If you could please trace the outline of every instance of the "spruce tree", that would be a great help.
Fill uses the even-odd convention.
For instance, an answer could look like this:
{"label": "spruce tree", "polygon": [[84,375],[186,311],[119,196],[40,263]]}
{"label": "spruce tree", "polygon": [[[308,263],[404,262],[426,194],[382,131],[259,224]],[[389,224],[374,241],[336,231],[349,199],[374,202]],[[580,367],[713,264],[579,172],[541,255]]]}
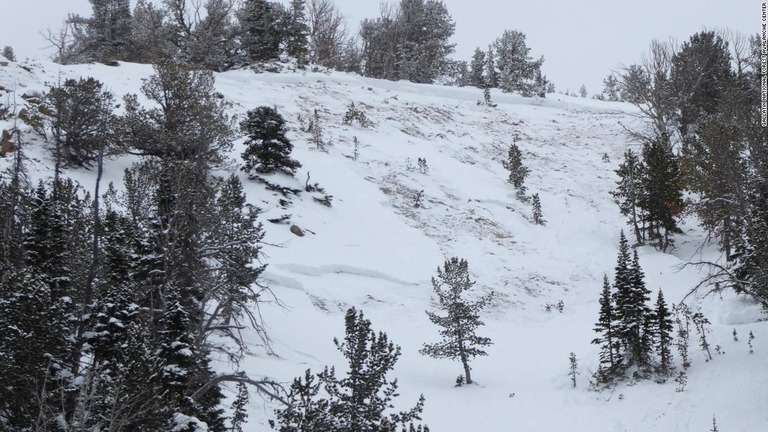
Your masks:
{"label": "spruce tree", "polygon": [[531,170],[523,164],[522,157],[522,153],[517,145],[514,143],[510,145],[507,158],[503,163],[504,167],[509,171],[508,181],[514,186],[517,191],[517,196],[521,201],[526,199],[525,195],[527,188],[525,185],[525,180]]}
{"label": "spruce tree", "polygon": [[542,211],[540,198],[538,193],[532,194],[532,214],[534,223],[538,225],[545,225],[546,221],[543,217],[543,213]]}
{"label": "spruce tree", "polygon": [[299,67],[303,67],[308,62],[309,49],[308,44],[309,28],[306,17],[305,12],[306,7],[305,0],[291,0],[290,8],[288,12],[290,16],[285,37],[286,51],[287,55],[295,58]]}
{"label": "spruce tree", "polygon": [[600,308],[600,312],[598,321],[593,330],[599,335],[591,343],[600,346],[600,371],[599,378],[607,382],[612,377],[616,375],[622,365],[622,360],[618,352],[618,346],[619,342],[616,333],[615,323],[616,319],[611,288],[607,275],[604,275],[603,283],[603,287],[599,301]]}
{"label": "spruce tree", "polygon": [[46,96],[46,103],[48,108],[52,113],[51,126],[54,142],[54,157],[58,166],[91,166],[98,156],[99,147],[109,140],[109,133],[113,126],[114,97],[103,89],[103,84],[94,78],[81,78],[77,80],[68,78],[61,86],[53,87]]}
{"label": "spruce tree", "polygon": [[642,193],[638,202],[639,207],[645,212],[645,218],[650,239],[655,241],[656,247],[665,252],[674,241],[669,237],[673,234],[682,232],[678,225],[678,219],[684,208],[684,202],[682,196],[682,185],[678,160],[672,151],[668,136],[663,135],[644,145],[643,150],[643,162],[646,168],[641,181]]}
{"label": "spruce tree", "polygon": [[653,321],[652,311],[647,304],[650,292],[645,286],[644,275],[640,266],[637,252],[635,249],[629,268],[629,281],[621,310],[621,330],[624,342],[626,346],[629,364],[635,364],[641,367],[648,366],[650,362],[650,357],[653,347],[653,333],[650,325]]}
{"label": "spruce tree", "polygon": [[496,67],[496,59],[493,44],[489,44],[486,56],[485,57],[485,74],[486,84],[488,88],[498,88],[499,86],[498,79],[499,81],[499,76]]}
{"label": "spruce tree", "polygon": [[471,63],[470,61],[469,80],[468,84],[480,88],[487,88],[487,81],[484,72],[485,70],[486,56],[485,52],[478,47],[475,51]]}
{"label": "spruce tree", "polygon": [[443,269],[438,268],[436,277],[432,278],[433,289],[438,299],[440,309],[446,312],[445,316],[427,311],[428,318],[440,328],[439,333],[444,338],[441,342],[423,345],[419,353],[436,358],[447,358],[461,361],[465,373],[464,377],[467,384],[472,384],[470,361],[474,357],[488,355],[482,348],[492,344],[490,338],[478,336],[476,332],[478,327],[483,325],[479,315],[480,311],[489,304],[492,297],[492,293],[482,297],[476,301],[472,302],[466,299],[466,294],[476,282],[470,280],[467,260],[454,257],[445,261]]}
{"label": "spruce tree", "polygon": [[657,296],[655,315],[655,325],[656,343],[655,350],[659,356],[659,369],[662,374],[668,374],[672,366],[672,355],[671,350],[672,342],[673,320],[671,319],[670,312],[664,299],[662,291],[660,289]]}
{"label": "spruce tree", "polygon": [[643,219],[642,214],[638,214],[639,210],[639,202],[642,191],[642,180],[645,169],[638,157],[630,148],[624,154],[624,160],[615,171],[619,178],[616,183],[618,188],[611,193],[615,202],[619,207],[621,214],[629,217],[628,223],[634,232],[637,244],[642,244],[644,239],[644,230],[641,230],[639,223]]}
{"label": "spruce tree", "polygon": [[[389,341],[387,333],[373,331],[369,320],[361,313],[350,307],[345,316],[345,337],[343,341],[334,338],[334,343],[348,362],[348,371],[346,377],[338,378],[334,367],[327,367],[315,378],[308,369],[303,380],[298,377],[291,386],[290,405],[284,409],[277,411],[277,424],[272,423],[272,427],[282,432],[304,432],[313,431],[344,432],[359,431],[363,432],[394,431],[398,428],[414,428],[413,421],[418,420],[423,408],[423,395],[412,409],[395,413],[387,413],[397,395],[397,380],[388,381],[387,374],[392,370],[400,355],[400,347]],[[322,388],[328,397],[320,397]]]}
{"label": "spruce tree", "polygon": [[632,301],[631,296],[632,285],[630,267],[630,258],[629,245],[622,229],[620,234],[619,249],[617,257],[617,262],[614,272],[614,281],[613,285],[614,289],[613,298],[615,306],[615,313],[614,313],[616,324],[615,332],[617,339],[617,354],[623,357],[628,351],[627,341],[629,338],[630,329],[627,327],[633,323],[630,310]]}
{"label": "spruce tree", "polygon": [[284,118],[274,108],[263,106],[247,112],[247,118],[240,123],[241,130],[247,135],[245,151],[241,155],[245,163],[242,170],[248,173],[254,172],[259,173],[271,173],[279,170],[289,175],[293,176],[295,172],[302,165],[297,161],[289,157],[293,147],[292,143],[287,139],[287,129]]}
{"label": "spruce tree", "polygon": [[242,31],[241,38],[241,46],[246,54],[247,62],[262,62],[278,58],[280,54],[280,46],[285,34],[285,26],[286,14],[281,4],[264,0],[246,0],[237,14]]}

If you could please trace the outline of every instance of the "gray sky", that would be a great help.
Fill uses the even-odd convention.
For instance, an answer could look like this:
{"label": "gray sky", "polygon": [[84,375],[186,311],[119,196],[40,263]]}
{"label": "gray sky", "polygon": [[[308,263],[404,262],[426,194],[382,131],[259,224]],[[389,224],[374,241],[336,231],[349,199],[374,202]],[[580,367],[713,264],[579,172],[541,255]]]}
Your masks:
{"label": "gray sky", "polygon": [[[728,28],[750,34],[758,32],[760,21],[760,0],[553,0],[547,1],[443,0],[457,25],[453,41],[457,44],[455,57],[468,60],[477,46],[485,48],[507,28],[524,32],[533,56],[545,55],[543,70],[558,89],[576,91],[583,82],[591,93],[600,90],[602,78],[619,65],[635,62],[651,40],[673,38],[682,41],[703,28]],[[0,45],[12,45],[20,58],[31,56],[43,57],[50,52],[44,50],[46,43],[37,32],[46,28],[57,29],[68,12],[90,14],[89,0],[0,0]],[[380,0],[334,0],[348,18],[351,30],[356,30],[360,20],[378,16]]]}

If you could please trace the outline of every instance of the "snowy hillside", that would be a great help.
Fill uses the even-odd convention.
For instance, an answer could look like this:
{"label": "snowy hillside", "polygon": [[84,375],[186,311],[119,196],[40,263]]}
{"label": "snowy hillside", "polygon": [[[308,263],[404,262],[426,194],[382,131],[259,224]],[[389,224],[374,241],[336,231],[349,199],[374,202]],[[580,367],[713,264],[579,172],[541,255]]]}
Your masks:
{"label": "snowy hillside", "polygon": [[[288,72],[274,75],[241,70],[216,75],[216,86],[238,118],[259,105],[275,106],[289,122],[295,157],[303,164],[295,179],[276,174],[269,181],[302,189],[308,175],[334,197],[332,207],[319,206],[308,193],[283,206],[278,195],[241,175],[251,204],[261,208],[266,234],[264,281],[284,305],[266,304],[261,308],[273,342],[273,354],[267,354],[253,335],[253,354],[243,366],[248,373],[288,383],[309,368],[317,372],[325,365],[344,365],[331,339],[343,336],[343,316],[350,305],[363,310],[375,329],[385,331],[403,351],[391,377],[398,377],[400,396],[394,403],[399,408],[411,407],[422,392],[426,399],[423,421],[433,432],[496,431],[587,432],[708,431],[714,414],[720,431],[758,432],[768,430],[768,372],[765,367],[768,350],[768,328],[758,307],[728,293],[703,299],[693,296],[687,300],[692,309],[700,306],[711,322],[710,343],[724,350],[708,363],[693,339],[688,383],[681,393],[673,380],[661,385],[650,380],[620,383],[614,391],[588,391],[588,379],[598,366],[597,348],[591,344],[603,274],[612,276],[620,230],[626,225],[609,193],[615,186],[615,168],[629,142],[622,126],[640,127],[633,106],[554,95],[547,99],[527,98],[493,92],[494,107],[477,104],[483,93],[475,88],[455,88],[376,80],[338,73]],[[493,291],[498,294],[479,333],[494,340],[488,355],[472,362],[476,386],[453,387],[461,364],[422,356],[417,352],[423,343],[438,341],[437,329],[423,312],[433,308],[431,278],[445,259],[455,256],[467,259],[478,294]],[[151,66],[133,64],[64,66],[49,63],[11,64],[0,67],[0,103],[20,109],[25,103],[22,95],[44,90],[48,84],[82,76],[95,76],[117,96],[139,92],[140,81],[153,73]],[[647,248],[638,249],[648,288],[655,294],[660,288],[670,303],[680,301],[704,276],[695,269],[680,266],[693,257],[717,258],[715,246],[700,247],[704,236],[691,218],[670,255]],[[524,162],[532,171],[527,180],[528,194],[540,194],[546,226],[533,225],[530,204],[518,201],[501,162],[513,140],[523,151]],[[39,138],[25,147],[34,181],[51,175],[50,157]],[[265,432],[276,405],[253,396],[249,408],[248,431]],[[330,145],[327,152],[317,150],[302,127],[316,109]],[[104,177],[118,185],[133,156],[109,160]],[[342,124],[342,117],[351,101],[374,123],[368,127]],[[576,388],[571,388],[567,357],[574,351],[580,365]],[[92,189],[95,172],[73,169],[65,173]],[[238,173],[243,139],[239,139],[232,154],[231,172]],[[754,331],[754,354],[750,354],[745,335]],[[545,305],[563,302],[563,312],[545,310]],[[290,225],[266,222],[290,214]],[[423,190],[423,206],[414,207],[415,194]],[[416,166],[419,158],[425,159],[429,169],[425,173]],[[0,129],[12,128],[14,119],[0,120]],[[306,235],[296,236],[289,229],[295,223]],[[359,141],[356,160],[354,138]]]}

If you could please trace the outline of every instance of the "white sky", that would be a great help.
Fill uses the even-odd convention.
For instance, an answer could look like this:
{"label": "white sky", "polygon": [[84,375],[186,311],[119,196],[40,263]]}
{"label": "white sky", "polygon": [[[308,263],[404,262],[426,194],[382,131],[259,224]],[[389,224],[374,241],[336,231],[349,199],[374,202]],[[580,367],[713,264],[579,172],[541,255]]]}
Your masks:
{"label": "white sky", "polygon": [[[457,25],[454,40],[457,45],[455,57],[468,60],[477,46],[485,48],[507,28],[525,32],[533,56],[545,55],[543,70],[558,89],[576,91],[583,82],[591,93],[600,90],[603,77],[619,65],[635,62],[651,40],[673,38],[682,41],[703,28],[728,28],[746,33],[757,33],[760,23],[760,0],[588,0],[512,1],[490,0],[443,0]],[[47,56],[46,43],[37,32],[46,28],[57,29],[68,12],[89,15],[91,7],[87,0],[0,0],[0,45],[13,45],[19,58]],[[336,0],[336,4],[349,19],[351,29],[356,30],[360,20],[378,16],[380,0]]]}

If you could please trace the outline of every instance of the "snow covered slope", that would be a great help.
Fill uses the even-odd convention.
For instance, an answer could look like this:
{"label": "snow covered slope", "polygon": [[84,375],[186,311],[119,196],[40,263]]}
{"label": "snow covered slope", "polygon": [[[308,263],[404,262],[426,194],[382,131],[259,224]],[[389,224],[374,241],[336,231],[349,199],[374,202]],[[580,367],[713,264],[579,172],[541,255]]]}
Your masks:
{"label": "snow covered slope", "polygon": [[[614,187],[616,166],[629,142],[621,126],[640,127],[631,106],[555,95],[543,100],[492,93],[496,108],[476,104],[483,94],[476,88],[452,88],[368,79],[345,74],[297,72],[261,75],[244,69],[216,75],[218,89],[232,105],[231,114],[241,117],[247,110],[263,105],[276,106],[290,124],[295,157],[304,165],[295,179],[278,176],[269,180],[302,188],[308,174],[334,197],[332,208],[320,206],[307,193],[283,208],[277,196],[243,177],[250,202],[262,209],[267,236],[265,280],[285,306],[267,304],[261,308],[273,341],[274,354],[266,354],[253,335],[254,355],[243,366],[252,375],[270,377],[288,383],[305,370],[344,364],[331,339],[343,336],[343,314],[350,305],[362,309],[376,330],[385,331],[403,350],[393,375],[399,379],[401,397],[395,401],[402,409],[413,405],[421,392],[427,397],[423,420],[435,432],[494,431],[709,431],[714,414],[721,431],[759,432],[768,430],[768,373],[765,356],[768,351],[768,329],[758,308],[729,294],[708,299],[688,298],[692,307],[701,307],[712,322],[710,342],[726,352],[708,363],[692,341],[692,367],[683,393],[673,381],[624,383],[611,392],[588,392],[588,377],[597,367],[597,349],[591,344],[603,274],[612,275],[620,229],[626,226],[609,193]],[[476,386],[453,387],[461,365],[420,356],[421,343],[437,341],[438,333],[423,311],[432,307],[430,279],[445,259],[454,256],[467,259],[478,292],[498,292],[480,333],[494,341],[486,356],[472,362]],[[95,76],[116,94],[139,93],[140,80],[152,74],[152,67],[134,64],[66,66],[43,63],[27,65],[28,71],[13,63],[0,69],[0,84],[8,90],[1,103],[24,103],[20,96],[69,77]],[[697,254],[717,258],[711,245],[699,250],[703,236],[690,220],[676,250],[664,255],[648,247],[638,250],[650,290],[662,289],[669,303],[681,300],[703,275],[680,265]],[[518,201],[501,163],[511,142],[516,141],[532,174],[527,178],[528,191],[541,197],[546,226],[533,225],[530,204]],[[326,152],[316,150],[301,127],[316,108],[330,146]],[[248,431],[266,431],[275,405],[253,398]],[[50,176],[50,161],[40,142],[29,144],[26,151],[33,156],[32,177]],[[363,110],[374,125],[367,128],[341,123],[349,101]],[[119,184],[124,170],[134,159],[125,157],[109,161],[105,178]],[[572,389],[567,372],[569,352],[579,359],[578,388]],[[293,235],[288,225],[265,222],[286,214],[307,233],[303,238]],[[67,172],[89,188],[96,176],[90,171]],[[750,330],[755,333],[754,354],[749,354],[745,339]],[[563,300],[564,311],[546,311],[544,306]],[[429,169],[425,174],[417,168],[417,158],[425,158]],[[414,208],[414,194],[423,190],[423,206]],[[239,139],[231,158],[238,162],[243,142]],[[730,334],[735,328],[740,336],[736,343]],[[11,127],[10,121],[0,121],[0,128]],[[360,143],[355,161],[355,136]]]}

